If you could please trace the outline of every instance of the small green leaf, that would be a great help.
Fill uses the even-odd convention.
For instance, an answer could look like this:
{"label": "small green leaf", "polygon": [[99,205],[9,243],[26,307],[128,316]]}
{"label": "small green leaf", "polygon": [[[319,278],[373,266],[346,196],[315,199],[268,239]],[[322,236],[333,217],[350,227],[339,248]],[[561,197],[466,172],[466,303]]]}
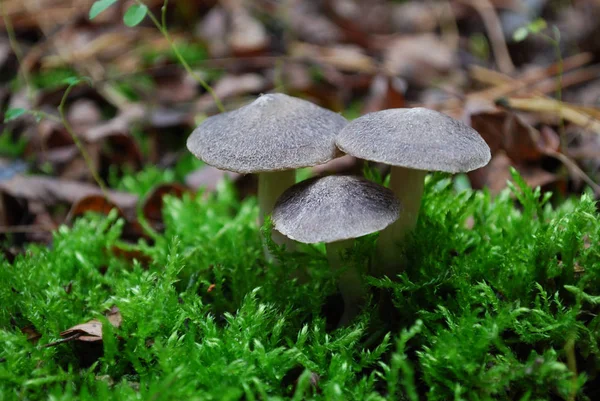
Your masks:
{"label": "small green leaf", "polygon": [[118,1],[116,0],[96,0],[90,9],[89,16],[90,20],[93,19],[112,5]]}
{"label": "small green leaf", "polygon": [[575,286],[568,285],[564,285],[564,288],[568,291],[574,294],[579,297],[583,300],[595,305],[600,304],[600,296],[588,294],[581,289]]}
{"label": "small green leaf", "polygon": [[27,112],[27,110],[23,108],[11,108],[6,111],[5,115],[4,122],[6,122],[17,119],[19,117]]}
{"label": "small green leaf", "polygon": [[529,35],[529,31],[527,27],[521,27],[514,31],[513,36],[513,40],[516,42],[521,42],[525,40],[528,36]]}
{"label": "small green leaf", "polygon": [[128,8],[123,17],[124,24],[128,26],[128,27],[132,27],[136,26],[143,21],[148,11],[147,5],[135,4]]}
{"label": "small green leaf", "polygon": [[528,23],[527,29],[532,33],[536,34],[547,28],[547,22],[542,18],[538,18],[530,23],[529,25]]}

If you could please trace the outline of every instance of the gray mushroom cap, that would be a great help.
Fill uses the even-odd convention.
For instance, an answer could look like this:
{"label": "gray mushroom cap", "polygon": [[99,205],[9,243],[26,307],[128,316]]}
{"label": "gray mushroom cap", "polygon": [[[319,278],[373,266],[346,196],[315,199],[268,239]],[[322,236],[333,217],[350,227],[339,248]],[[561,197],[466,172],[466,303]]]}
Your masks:
{"label": "gray mushroom cap", "polygon": [[391,109],[369,113],[352,121],[341,131],[336,140],[337,146],[346,153],[359,158],[417,170],[450,172],[449,173],[467,172],[485,166],[491,159],[490,149],[479,133],[467,125],[444,114],[433,110],[418,107],[412,108]]}
{"label": "gray mushroom cap", "polygon": [[259,97],[251,103],[233,111],[222,113],[208,118],[192,132],[187,141],[187,147],[196,157],[217,168],[242,173],[256,173],[270,171],[278,171],[318,165],[337,157],[338,153],[334,138],[347,123],[345,118],[334,112],[304,100],[283,94],[267,94]]}
{"label": "gray mushroom cap", "polygon": [[354,176],[333,176],[317,177],[303,181],[287,189],[279,198],[273,210],[272,217],[275,229],[291,239],[304,243],[333,242],[363,236],[383,229],[398,219],[400,212],[400,203],[391,190],[360,177]]}

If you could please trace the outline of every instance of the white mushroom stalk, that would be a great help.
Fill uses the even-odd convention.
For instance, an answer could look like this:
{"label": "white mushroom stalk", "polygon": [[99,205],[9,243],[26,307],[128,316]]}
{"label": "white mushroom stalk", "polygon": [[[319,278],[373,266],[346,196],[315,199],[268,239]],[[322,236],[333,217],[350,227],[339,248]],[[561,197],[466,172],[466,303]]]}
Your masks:
{"label": "white mushroom stalk", "polygon": [[339,321],[338,326],[342,327],[348,325],[351,321],[360,311],[361,306],[364,304],[366,296],[366,289],[360,272],[352,266],[344,266],[343,259],[344,254],[352,249],[354,243],[354,239],[346,239],[348,240],[337,241],[326,244],[326,251],[330,267],[334,272],[344,268],[346,269],[339,277],[338,285],[344,304],[344,310],[342,316]]}
{"label": "white mushroom stalk", "polygon": [[[259,226],[264,225],[265,217],[271,213],[277,200],[285,190],[295,184],[296,175],[295,170],[283,170],[285,171],[263,172],[258,174],[258,194],[259,216]],[[272,240],[279,245],[285,245],[287,251],[291,251],[295,250],[295,242],[277,231],[272,230]],[[270,258],[271,256],[265,244],[264,247],[265,257]]]}
{"label": "white mushroom stalk", "polygon": [[403,207],[403,212],[399,219],[383,230],[381,231],[377,245],[377,253],[380,261],[373,268],[373,274],[377,276],[390,275],[394,274],[394,267],[400,263],[399,256],[397,250],[407,235],[414,230],[417,224],[420,210],[424,187],[424,180],[427,173],[426,171],[393,166],[390,172],[390,180],[389,187],[394,193],[399,200]]}
{"label": "white mushroom stalk", "polygon": [[331,270],[345,269],[339,277],[339,288],[344,300],[344,311],[339,324],[346,325],[360,310],[364,302],[366,290],[360,272],[350,266],[344,266],[342,254],[352,247],[354,239],[383,229],[398,219],[400,212],[400,203],[391,190],[360,177],[350,176],[328,176],[312,178],[297,184],[287,189],[278,200],[273,210],[273,227],[287,237],[303,243],[326,243],[327,255]]}
{"label": "white mushroom stalk", "polygon": [[336,144],[343,152],[361,159],[384,163],[391,166],[390,187],[402,203],[404,210],[400,219],[381,233],[377,250],[377,257],[373,266],[373,273],[379,276],[386,275],[392,278],[404,269],[405,259],[400,245],[408,233],[414,229],[417,223],[421,202],[426,171],[439,171],[451,173],[466,172],[485,166],[491,158],[490,149],[481,136],[469,126],[442,113],[424,108],[390,109],[367,114],[352,121],[341,131],[336,139]]}

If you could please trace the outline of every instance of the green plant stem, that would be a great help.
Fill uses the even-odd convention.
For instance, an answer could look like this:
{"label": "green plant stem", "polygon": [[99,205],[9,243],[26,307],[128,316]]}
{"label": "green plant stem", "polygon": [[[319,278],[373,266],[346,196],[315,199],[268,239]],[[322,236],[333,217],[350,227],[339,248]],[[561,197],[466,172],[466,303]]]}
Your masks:
{"label": "green plant stem", "polygon": [[58,109],[60,117],[60,121],[63,125],[65,129],[69,134],[80,152],[84,160],[94,179],[98,185],[104,197],[108,202],[109,196],[107,188],[104,182],[94,167],[93,162],[89,154],[70,125],[66,117],[65,110],[65,105],[69,94],[76,84],[72,84],[68,86],[63,95],[60,103]]}
{"label": "green plant stem", "polygon": [[[168,31],[166,24],[166,11],[169,0],[165,0],[162,7],[162,17],[161,15],[162,22],[150,11],[148,9],[148,15],[151,20],[168,42],[178,60],[187,72],[211,95],[216,105],[220,112],[225,112],[225,109],[222,103],[213,89],[206,81],[193,71],[176,46]],[[136,3],[140,5],[146,5],[140,0],[136,0]]]}

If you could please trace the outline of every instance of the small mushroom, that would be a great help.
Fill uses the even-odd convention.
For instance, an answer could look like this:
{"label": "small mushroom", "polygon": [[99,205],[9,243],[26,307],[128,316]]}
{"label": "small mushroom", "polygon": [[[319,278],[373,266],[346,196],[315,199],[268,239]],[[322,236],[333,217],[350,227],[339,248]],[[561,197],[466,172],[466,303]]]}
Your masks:
{"label": "small mushroom", "polygon": [[[193,131],[187,141],[187,147],[196,157],[217,168],[240,173],[258,173],[258,182],[259,224],[263,225],[265,216],[271,212],[276,200],[283,191],[295,183],[295,169],[322,164],[338,156],[339,152],[335,145],[335,137],[347,123],[346,119],[338,114],[307,101],[283,94],[267,94],[259,97],[251,103],[233,111],[222,113],[208,118]],[[294,244],[277,233],[273,233],[273,240],[278,244],[286,243],[289,250]]]}
{"label": "small mushroom", "polygon": [[[338,269],[343,265],[341,253],[348,250],[352,247],[354,239],[383,229],[398,219],[400,212],[400,203],[391,190],[360,177],[354,176],[325,176],[305,180],[287,189],[277,201],[272,214],[274,228],[287,237],[302,243],[314,243],[325,242],[328,257],[331,268]],[[360,273],[354,269],[349,269],[341,275],[339,286],[345,305],[340,325],[346,324],[355,316],[365,295]]]}
{"label": "small mushroom", "polygon": [[403,216],[381,233],[378,242],[378,271],[374,274],[396,274],[402,264],[402,256],[397,245],[416,225],[420,208],[426,171],[439,171],[451,173],[467,172],[485,166],[490,160],[491,156],[489,146],[474,129],[442,113],[424,108],[413,108],[391,109],[369,113],[352,121],[341,131],[336,140],[337,146],[346,153],[359,158],[391,165],[390,180],[390,188],[396,195],[403,206]]}

